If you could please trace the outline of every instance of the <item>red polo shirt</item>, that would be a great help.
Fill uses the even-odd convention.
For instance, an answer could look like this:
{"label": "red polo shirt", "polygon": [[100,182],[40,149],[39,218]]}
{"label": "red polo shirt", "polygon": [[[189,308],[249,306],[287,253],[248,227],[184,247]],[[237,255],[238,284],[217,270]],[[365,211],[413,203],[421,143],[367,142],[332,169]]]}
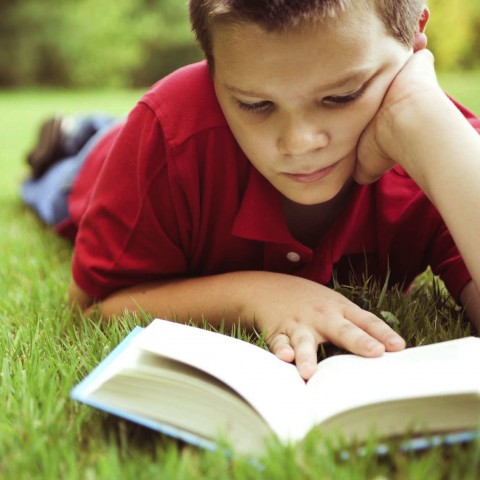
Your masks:
{"label": "red polo shirt", "polygon": [[[398,166],[373,185],[355,187],[349,205],[319,241],[317,248],[311,249],[292,238],[283,215],[280,194],[251,165],[235,141],[218,104],[206,64],[202,62],[185,68],[160,81],[144,96],[129,116],[124,126],[117,128],[104,138],[90,155],[77,180],[70,198],[71,234],[76,235],[72,274],[79,286],[92,296],[101,299],[118,289],[140,283],[175,277],[202,276],[238,270],[264,270],[294,274],[328,285],[335,269],[340,281],[347,281],[351,267],[360,274],[368,264],[368,273],[382,279],[390,268],[392,281],[408,284],[429,265],[441,277],[456,300],[470,277],[449,233],[435,208],[403,170]],[[464,111],[475,122],[474,114]]]}

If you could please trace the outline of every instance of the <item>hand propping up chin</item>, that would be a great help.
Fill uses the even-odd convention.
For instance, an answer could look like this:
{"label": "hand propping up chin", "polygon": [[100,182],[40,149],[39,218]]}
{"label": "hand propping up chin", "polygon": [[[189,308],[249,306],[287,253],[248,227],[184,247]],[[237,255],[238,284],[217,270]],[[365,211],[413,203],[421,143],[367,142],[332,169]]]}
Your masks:
{"label": "hand propping up chin", "polygon": [[[438,83],[434,68],[434,58],[430,51],[426,50],[426,38],[424,34],[418,33],[415,40],[414,52],[396,76],[390,86],[377,113],[362,134],[357,149],[357,165],[354,174],[355,180],[361,184],[367,184],[375,181],[392,168],[395,164],[399,164],[408,171],[410,158],[408,154],[408,146],[402,135],[402,123],[407,119],[411,122],[415,122],[414,112],[416,103],[423,101],[428,95],[444,95]],[[417,125],[418,135],[422,135],[422,125]]]}

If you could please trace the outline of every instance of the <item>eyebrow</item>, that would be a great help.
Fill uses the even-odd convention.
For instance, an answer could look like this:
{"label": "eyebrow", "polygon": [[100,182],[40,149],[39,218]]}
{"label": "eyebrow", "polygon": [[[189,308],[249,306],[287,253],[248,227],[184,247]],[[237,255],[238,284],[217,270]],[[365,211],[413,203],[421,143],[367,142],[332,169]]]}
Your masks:
{"label": "eyebrow", "polygon": [[[366,78],[372,75],[372,68],[363,68],[355,71],[343,78],[334,81],[329,84],[323,85],[319,88],[316,88],[313,94],[316,94],[320,92],[331,90],[342,87],[351,83],[362,81]],[[224,84],[225,88],[232,92],[249,97],[262,98],[267,98],[270,96],[267,94],[259,91],[247,90],[229,84],[225,82]]]}

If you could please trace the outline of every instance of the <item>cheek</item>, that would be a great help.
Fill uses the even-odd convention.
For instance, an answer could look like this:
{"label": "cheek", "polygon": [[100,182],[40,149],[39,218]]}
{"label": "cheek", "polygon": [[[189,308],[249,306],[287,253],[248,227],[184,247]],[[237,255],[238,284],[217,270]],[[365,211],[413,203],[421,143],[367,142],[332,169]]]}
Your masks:
{"label": "cheek", "polygon": [[274,130],[270,122],[257,120],[254,116],[244,115],[242,113],[238,114],[235,112],[229,117],[227,119],[229,126],[240,145],[245,147],[267,149],[271,148],[272,140],[274,137]]}
{"label": "cheek", "polygon": [[235,116],[227,119],[230,128],[236,140],[247,157],[258,169],[258,163],[268,163],[268,159],[273,156],[274,144],[271,133],[263,124],[261,125],[239,119]]}
{"label": "cheek", "polygon": [[351,109],[345,117],[344,129],[344,133],[352,142],[357,141],[361,134],[370,123],[378,112],[384,96],[374,95],[370,95],[364,98],[354,109]]}
{"label": "cheek", "polygon": [[368,92],[363,96],[361,109],[365,126],[375,117],[381,106],[384,98],[388,90],[391,80],[390,78],[385,75],[376,80],[371,86]]}
{"label": "cheek", "polygon": [[337,119],[334,125],[332,122],[331,126],[332,146],[334,145],[341,150],[350,150],[355,148],[362,133],[370,121],[370,112],[365,108],[354,109],[345,110],[341,118]]}
{"label": "cheek", "polygon": [[256,147],[263,142],[267,144],[267,137],[262,130],[255,126],[255,125],[248,122],[237,122],[229,124],[231,129],[233,133],[240,145],[246,148],[251,149]]}

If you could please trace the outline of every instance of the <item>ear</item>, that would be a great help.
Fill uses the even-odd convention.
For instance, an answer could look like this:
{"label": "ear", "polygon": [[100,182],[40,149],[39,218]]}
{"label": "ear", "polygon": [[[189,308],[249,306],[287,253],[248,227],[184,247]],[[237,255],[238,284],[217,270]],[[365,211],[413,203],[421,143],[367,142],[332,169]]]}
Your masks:
{"label": "ear", "polygon": [[419,28],[418,32],[421,33],[425,33],[425,31],[428,21],[430,17],[430,13],[428,7],[425,6],[419,21]]}
{"label": "ear", "polygon": [[423,49],[427,47],[427,38],[425,34],[426,25],[427,25],[430,15],[429,9],[425,6],[423,10],[422,14],[419,20],[418,29],[414,36],[414,40],[413,51],[416,52]]}

